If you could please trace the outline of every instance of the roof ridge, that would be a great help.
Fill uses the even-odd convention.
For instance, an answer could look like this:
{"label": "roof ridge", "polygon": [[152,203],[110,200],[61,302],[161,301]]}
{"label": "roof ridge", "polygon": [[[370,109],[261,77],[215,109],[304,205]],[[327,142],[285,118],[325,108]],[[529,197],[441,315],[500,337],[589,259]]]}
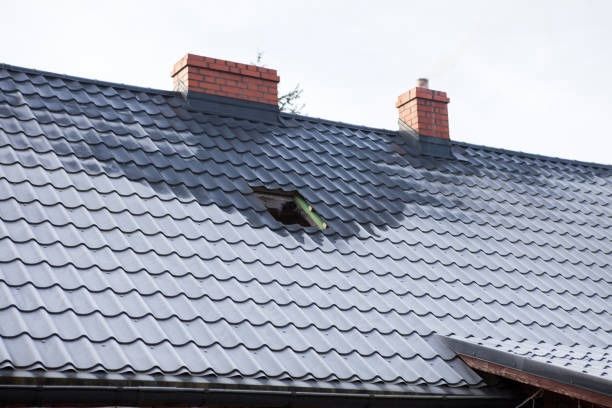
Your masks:
{"label": "roof ridge", "polygon": [[[133,91],[151,93],[166,96],[174,96],[178,93],[174,91],[139,86],[116,82],[100,80],[43,70],[8,64],[0,61],[0,68],[53,77],[104,86],[117,87]],[[460,146],[476,148],[497,153],[503,153],[517,156],[571,165],[598,168],[612,170],[612,164],[608,164],[578,160],[508,149],[455,140],[451,140],[451,144]],[[387,135],[392,137],[399,135],[399,130],[394,130],[350,123],[341,121],[286,112],[281,112],[281,117],[286,118],[292,118],[296,120],[313,122],[333,125],[354,130],[360,130]]]}
{"label": "roof ridge", "polygon": [[81,82],[89,83],[97,85],[123,88],[128,90],[158,94],[166,96],[172,96],[177,94],[176,92],[168,90],[133,85],[117,82],[107,81],[89,78],[66,74],[43,70],[19,66],[9,64],[0,62],[0,69],[5,68],[5,69],[19,71],[34,74],[47,76]]}
{"label": "roof ridge", "polygon": [[339,126],[356,130],[362,130],[379,133],[385,133],[390,135],[394,135],[398,134],[399,130],[394,130],[364,125],[355,124],[341,121],[317,117],[313,116],[309,116],[300,114],[287,112],[281,112],[281,115],[285,117],[292,117],[293,119],[305,121],[315,122]]}
{"label": "roof ridge", "polygon": [[[497,153],[504,153],[516,156],[524,157],[566,164],[608,169],[612,170],[612,164],[608,164],[578,160],[527,152],[473,143],[451,139],[450,144],[481,149]],[[377,133],[383,133],[389,136],[396,136],[400,131],[363,125],[354,124],[340,121],[298,114],[294,113],[282,112],[281,114],[286,117],[290,117],[298,120],[322,123],[347,128],[354,130],[362,130]]]}
{"label": "roof ridge", "polygon": [[612,170],[612,164],[599,163],[565,158],[554,156],[550,156],[542,154],[526,152],[522,151],[477,144],[463,141],[451,140],[451,144],[467,147],[485,150],[498,153],[504,153],[516,156],[552,162],[587,167],[592,167]]}
{"label": "roof ridge", "polygon": [[[596,167],[608,169],[612,169],[612,164],[608,164],[578,160],[527,152],[473,143],[451,139],[451,144],[456,145],[481,149],[499,153],[505,153],[513,155],[555,162],[592,167]],[[291,113],[282,112],[282,115],[292,117],[298,120],[311,121],[339,126],[356,130],[362,130],[379,133],[384,133],[390,136],[394,136],[398,134],[400,130],[394,130],[355,124],[334,120]]]}

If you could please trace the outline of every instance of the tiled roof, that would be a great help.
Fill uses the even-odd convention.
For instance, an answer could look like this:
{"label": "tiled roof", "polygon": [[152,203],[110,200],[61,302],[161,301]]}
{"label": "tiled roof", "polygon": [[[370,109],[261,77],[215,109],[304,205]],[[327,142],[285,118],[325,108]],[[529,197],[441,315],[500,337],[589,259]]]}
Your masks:
{"label": "tiled roof", "polygon": [[[334,389],[442,393],[479,393],[485,384],[437,335],[485,342],[492,347],[541,359],[610,379],[612,269],[612,168],[452,142],[453,158],[434,158],[413,153],[405,134],[283,114],[278,124],[221,116],[191,109],[178,94],[80,79],[0,65],[0,370],[46,376],[107,374],[122,377],[172,376],[187,382],[250,383]],[[326,230],[279,225],[252,192],[259,186],[298,191],[330,225]]]}

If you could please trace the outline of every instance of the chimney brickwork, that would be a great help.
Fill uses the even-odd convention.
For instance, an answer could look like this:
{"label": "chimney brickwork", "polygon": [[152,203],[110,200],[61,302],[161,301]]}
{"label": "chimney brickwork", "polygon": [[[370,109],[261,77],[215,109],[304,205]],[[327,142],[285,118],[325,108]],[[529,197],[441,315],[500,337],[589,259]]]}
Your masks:
{"label": "chimney brickwork", "polygon": [[171,73],[175,90],[190,93],[194,92],[227,97],[277,106],[278,102],[278,94],[277,87],[279,80],[276,70],[261,67],[190,54],[187,54],[175,64]]}
{"label": "chimney brickwork", "polygon": [[449,139],[449,131],[448,108],[447,106],[450,101],[445,92],[438,91],[427,89],[428,81],[422,78],[417,81],[418,86],[399,96],[396,103],[399,113],[399,119],[422,135],[445,139]]}

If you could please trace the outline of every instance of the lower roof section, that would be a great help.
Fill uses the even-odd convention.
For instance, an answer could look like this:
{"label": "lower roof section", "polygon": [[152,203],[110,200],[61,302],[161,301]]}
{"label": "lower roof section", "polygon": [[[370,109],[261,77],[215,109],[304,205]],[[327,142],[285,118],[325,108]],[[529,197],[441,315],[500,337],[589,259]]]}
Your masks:
{"label": "lower roof section", "polygon": [[[569,364],[565,367],[561,366],[554,358],[551,352],[546,352],[546,358],[536,358],[532,355],[521,355],[516,352],[521,350],[517,344],[512,351],[499,345],[495,346],[495,342],[490,341],[480,341],[452,338],[445,338],[449,347],[463,357],[464,361],[472,368],[509,379],[575,398],[584,400],[605,406],[612,406],[612,381],[607,377],[606,372],[599,372],[595,375],[585,368],[579,370]],[[540,344],[536,350],[547,350],[547,344]]]}

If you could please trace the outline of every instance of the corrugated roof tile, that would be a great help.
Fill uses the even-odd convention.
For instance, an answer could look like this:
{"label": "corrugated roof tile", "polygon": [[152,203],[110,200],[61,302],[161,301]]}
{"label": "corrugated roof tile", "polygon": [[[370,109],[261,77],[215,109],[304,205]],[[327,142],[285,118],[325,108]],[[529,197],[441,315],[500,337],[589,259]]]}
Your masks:
{"label": "corrugated roof tile", "polygon": [[[0,349],[0,368],[85,373],[185,374],[208,379],[250,378],[276,380],[289,384],[303,380],[334,381],[343,388],[396,384],[414,390],[408,386],[479,387],[484,381],[432,334],[467,339],[502,351],[605,378],[610,377],[611,289],[612,168],[604,166],[574,163],[452,142],[459,159],[437,159],[412,154],[396,132],[366,129],[289,115],[279,124],[260,123],[194,111],[176,95],[67,78],[5,66],[0,71],[0,321]],[[251,193],[257,185],[300,192],[330,225],[325,231],[311,233],[275,222]]]}

